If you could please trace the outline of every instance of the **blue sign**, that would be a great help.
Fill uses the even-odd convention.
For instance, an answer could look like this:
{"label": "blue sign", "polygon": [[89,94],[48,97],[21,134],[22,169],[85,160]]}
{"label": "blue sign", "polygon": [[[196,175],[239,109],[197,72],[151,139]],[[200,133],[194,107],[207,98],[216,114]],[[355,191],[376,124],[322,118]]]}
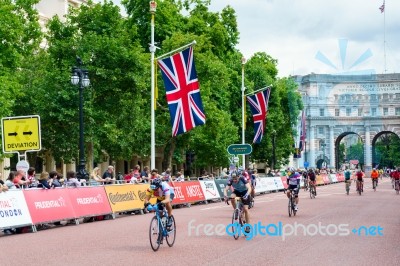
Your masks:
{"label": "blue sign", "polygon": [[304,168],[310,167],[309,166],[309,162],[304,162]]}

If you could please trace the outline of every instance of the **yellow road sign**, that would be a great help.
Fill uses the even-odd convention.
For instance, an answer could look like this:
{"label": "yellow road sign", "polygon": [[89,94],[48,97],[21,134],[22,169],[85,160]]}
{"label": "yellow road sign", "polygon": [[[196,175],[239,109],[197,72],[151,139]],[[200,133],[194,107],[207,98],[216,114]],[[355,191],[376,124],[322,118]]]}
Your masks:
{"label": "yellow road sign", "polygon": [[36,115],[31,116],[9,117],[2,118],[2,135],[3,153],[9,153],[21,151],[37,151],[41,150],[40,120],[40,117]]}

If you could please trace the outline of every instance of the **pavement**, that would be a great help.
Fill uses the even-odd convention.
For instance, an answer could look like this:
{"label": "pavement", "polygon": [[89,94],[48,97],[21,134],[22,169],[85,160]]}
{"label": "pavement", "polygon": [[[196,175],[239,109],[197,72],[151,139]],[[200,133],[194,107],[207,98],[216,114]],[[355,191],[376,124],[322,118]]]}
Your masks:
{"label": "pavement", "polygon": [[225,231],[226,226],[231,223],[232,207],[222,202],[194,205],[190,207],[174,209],[173,213],[177,223],[177,234],[174,246],[170,247],[164,242],[156,253],[151,249],[149,239],[149,225],[153,214],[120,216],[115,219],[75,225],[60,226],[35,233],[28,233],[16,235],[4,235],[0,237],[1,255],[1,265],[106,265],[232,265],[236,264],[249,265],[379,265],[399,265],[400,257],[400,204],[400,195],[396,195],[388,179],[382,179],[374,193],[370,180],[366,180],[363,193],[360,197],[355,191],[355,183],[351,186],[350,195],[346,195],[344,183],[317,187],[317,197],[311,200],[308,192],[300,191],[299,210],[295,216],[288,217],[288,199],[283,192],[260,195],[255,200],[255,207],[250,210],[251,233],[236,240]]}

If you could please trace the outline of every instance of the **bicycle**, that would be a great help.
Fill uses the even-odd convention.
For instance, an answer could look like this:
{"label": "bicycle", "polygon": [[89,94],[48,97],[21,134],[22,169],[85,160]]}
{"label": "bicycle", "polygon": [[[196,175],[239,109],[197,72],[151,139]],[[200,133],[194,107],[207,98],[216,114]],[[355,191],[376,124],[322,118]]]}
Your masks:
{"label": "bicycle", "polygon": [[376,179],[372,179],[372,184],[374,191],[376,191],[377,183],[378,185],[378,180]]}
{"label": "bicycle", "polygon": [[150,225],[149,233],[150,243],[153,251],[157,251],[162,243],[163,245],[163,239],[165,238],[168,245],[170,248],[174,245],[176,234],[176,225],[174,217],[172,214],[169,218],[171,219],[171,226],[167,229],[168,215],[165,207],[161,206],[159,202],[158,204],[148,206],[147,209],[150,212],[155,212],[155,214],[151,220]]}
{"label": "bicycle", "polygon": [[357,181],[356,185],[357,183],[357,192],[359,193],[360,197],[363,191],[363,181],[361,181],[357,180],[356,183]]}
{"label": "bicycle", "polygon": [[309,184],[308,183],[308,179],[304,179],[304,187],[303,187],[305,192],[306,190],[307,192]]}
{"label": "bicycle", "polygon": [[395,183],[394,187],[395,187],[396,194],[399,194],[400,186],[400,180],[396,180],[394,181]]}
{"label": "bicycle", "polygon": [[[232,217],[232,225],[239,225],[237,226],[232,226],[231,231],[232,229],[233,236],[236,241],[239,237],[241,232],[241,229],[246,222],[245,220],[244,213],[244,206],[242,202],[241,197],[235,197],[236,208],[234,209]],[[225,202],[229,205],[229,201]]]}
{"label": "bicycle", "polygon": [[295,216],[297,211],[296,212],[295,205],[295,199],[294,192],[293,194],[294,189],[289,189],[290,193],[289,199],[288,208],[289,217],[291,217],[293,213],[293,216]]}
{"label": "bicycle", "polygon": [[315,184],[316,183],[312,184],[309,185],[310,189],[310,197],[311,199],[315,198],[316,194],[316,189]]}
{"label": "bicycle", "polygon": [[351,180],[349,179],[350,180],[345,180],[345,186],[347,195],[349,195],[350,188],[351,184]]}

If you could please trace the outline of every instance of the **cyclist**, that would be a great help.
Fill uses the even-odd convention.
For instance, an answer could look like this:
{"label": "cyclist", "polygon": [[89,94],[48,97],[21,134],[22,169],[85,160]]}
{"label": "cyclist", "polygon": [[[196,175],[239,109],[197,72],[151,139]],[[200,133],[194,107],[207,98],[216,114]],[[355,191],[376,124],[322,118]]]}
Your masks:
{"label": "cyclist", "polygon": [[[145,205],[144,204],[145,208],[150,204],[149,201],[152,196],[157,197],[157,203],[160,203],[165,204],[168,214],[169,220],[168,218],[167,227],[170,227],[172,224],[172,218],[171,220],[172,212],[172,201],[174,198],[174,189],[166,182],[161,180],[161,178],[157,177],[153,179],[152,179],[151,183],[150,188],[148,188],[146,192],[146,196],[144,201]],[[157,175],[159,170],[155,169],[154,168],[151,172],[152,175]]]}
{"label": "cyclist", "polygon": [[311,168],[310,168],[307,175],[309,180],[309,185],[311,189],[311,186],[315,187],[314,188],[315,196],[317,195],[316,188],[316,175],[313,169]]}
{"label": "cyclist", "polygon": [[[251,187],[247,180],[242,176],[240,176],[235,172],[233,172],[228,180],[224,190],[224,196],[225,202],[229,202],[228,201],[227,193],[231,186],[233,189],[233,191],[230,196],[233,209],[236,209],[235,198],[236,197],[241,197],[242,202],[244,207],[244,211],[246,222],[246,223],[250,224],[249,206],[251,194]],[[246,226],[245,230],[246,234],[250,232],[250,228]]]}
{"label": "cyclist", "polygon": [[375,169],[377,168],[373,168],[372,173],[371,171],[371,175],[372,185],[374,189],[374,182],[376,179],[376,187],[378,184],[379,172]]}
{"label": "cyclist", "polygon": [[251,190],[252,188],[251,194],[251,196],[254,200],[255,196],[255,193],[256,181],[258,177],[257,169],[254,169],[251,174],[250,181],[251,179]]}
{"label": "cyclist", "polygon": [[351,173],[349,169],[347,167],[344,173],[345,181],[345,185],[346,189],[348,188],[346,187],[351,185]]}
{"label": "cyclist", "polygon": [[397,170],[392,171],[391,174],[393,182],[393,188],[396,189],[396,183],[399,182],[400,182],[399,179],[400,181],[400,167],[398,168],[397,169]]}
{"label": "cyclist", "polygon": [[361,169],[359,169],[356,174],[357,190],[358,192],[361,187],[361,192],[363,192],[363,178],[364,174]]}
{"label": "cyclist", "polygon": [[291,191],[292,189],[295,194],[295,205],[294,207],[297,212],[298,208],[299,198],[298,196],[300,184],[300,180],[301,176],[298,172],[297,173],[293,167],[289,167],[287,173],[287,185],[288,183],[287,193],[288,199],[290,196]]}
{"label": "cyclist", "polygon": [[[302,175],[304,182],[304,190],[307,191],[308,189],[309,182],[308,178],[308,174],[307,170],[303,170],[305,171],[302,171],[301,175]],[[311,169],[310,167],[309,171]]]}

